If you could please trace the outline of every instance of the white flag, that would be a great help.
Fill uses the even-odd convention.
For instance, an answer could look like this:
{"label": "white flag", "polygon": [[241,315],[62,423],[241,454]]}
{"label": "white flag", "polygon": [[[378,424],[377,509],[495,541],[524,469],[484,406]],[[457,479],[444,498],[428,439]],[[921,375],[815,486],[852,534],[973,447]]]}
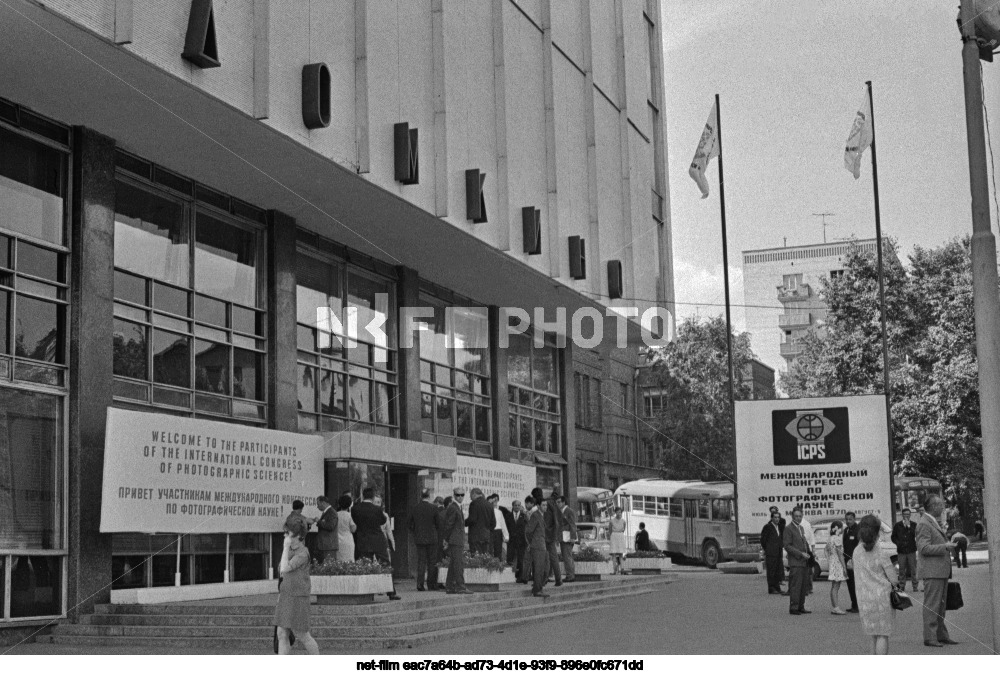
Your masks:
{"label": "white flag", "polygon": [[709,187],[704,175],[709,161],[720,154],[719,144],[717,108],[714,102],[689,170],[689,175],[697,184],[702,194],[703,199],[709,197]]}
{"label": "white flag", "polygon": [[860,176],[860,165],[863,152],[872,144],[874,137],[870,99],[866,89],[862,103],[856,115],[847,140],[844,159],[845,168],[851,172],[857,180]]}

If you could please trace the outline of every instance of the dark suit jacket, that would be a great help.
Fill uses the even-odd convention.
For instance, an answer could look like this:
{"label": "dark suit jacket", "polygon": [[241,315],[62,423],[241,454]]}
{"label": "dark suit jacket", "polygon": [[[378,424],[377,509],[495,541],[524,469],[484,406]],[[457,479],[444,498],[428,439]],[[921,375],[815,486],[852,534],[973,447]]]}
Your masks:
{"label": "dark suit jacket", "polygon": [[525,536],[529,549],[534,550],[546,550],[545,522],[540,510],[536,508],[531,513],[525,527]]}
{"label": "dark suit jacket", "polygon": [[513,530],[514,526],[513,513],[508,509],[502,506],[497,506],[503,518],[510,539],[513,540]]}
{"label": "dark suit jacket", "polygon": [[570,542],[575,542],[579,540],[576,522],[577,518],[576,512],[568,506],[566,506],[565,510],[561,511],[562,523],[559,539],[560,542],[563,542],[562,532],[569,532],[570,536]]}
{"label": "dark suit jacket", "polygon": [[329,506],[316,522],[318,530],[316,546],[318,550],[331,551],[338,549],[337,527],[338,523],[337,513],[333,507]]}
{"label": "dark suit jacket", "polygon": [[783,545],[788,554],[788,567],[806,567],[810,554],[810,548],[805,538],[804,533],[793,521],[785,529],[783,536]]}
{"label": "dark suit jacket", "polygon": [[546,541],[550,543],[555,542],[561,542],[561,534],[563,522],[563,518],[554,498],[550,497],[547,501],[548,505],[544,514],[545,532]]}
{"label": "dark suit jacket", "polygon": [[465,523],[469,527],[468,538],[470,544],[492,541],[492,532],[496,527],[494,509],[484,497],[478,497],[471,502],[469,509],[469,515]]}
{"label": "dark suit jacket", "polygon": [[916,522],[911,519],[908,528],[903,521],[897,522],[894,527],[892,532],[891,539],[897,548],[897,554],[916,553],[916,530],[917,526]]}
{"label": "dark suit jacket", "polygon": [[855,549],[859,543],[858,530],[859,527],[856,521],[855,524],[851,526],[845,525],[843,536],[843,544],[845,561],[851,558]]}
{"label": "dark suit jacket", "polygon": [[508,529],[510,541],[509,545],[513,548],[518,550],[526,548],[527,542],[525,535],[526,524],[528,520],[527,513],[522,510],[517,517],[511,512],[511,520],[508,524]]}
{"label": "dark suit jacket", "polygon": [[437,506],[427,501],[422,501],[415,506],[410,518],[409,528],[414,534],[414,541],[416,545],[422,545],[439,544],[440,536],[441,519]]}
{"label": "dark suit jacket", "polygon": [[381,528],[388,519],[382,509],[367,501],[363,501],[351,508],[351,515],[357,527],[355,536],[356,552],[357,556],[387,555],[387,542]]}
{"label": "dark suit jacket", "polygon": [[638,551],[646,551],[650,549],[650,544],[648,532],[644,529],[640,529],[635,536],[635,549]]}
{"label": "dark suit jacket", "polygon": [[783,548],[783,533],[779,524],[777,529],[770,521],[762,528],[760,539],[760,543],[766,557],[781,557]]}
{"label": "dark suit jacket", "polygon": [[458,546],[465,550],[468,546],[464,518],[461,507],[457,502],[452,502],[445,510],[442,519],[442,534],[444,542],[447,546]]}

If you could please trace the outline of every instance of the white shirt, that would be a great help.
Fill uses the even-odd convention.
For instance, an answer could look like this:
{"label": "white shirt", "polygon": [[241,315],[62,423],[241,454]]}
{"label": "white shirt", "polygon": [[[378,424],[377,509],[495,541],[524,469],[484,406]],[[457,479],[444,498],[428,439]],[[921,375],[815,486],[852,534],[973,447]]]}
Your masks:
{"label": "white shirt", "polygon": [[800,525],[803,530],[803,535],[811,551],[815,546],[815,540],[811,524],[804,518],[801,521]]}
{"label": "white shirt", "polygon": [[495,519],[496,521],[495,530],[501,530],[503,535],[503,542],[509,542],[509,534],[506,526],[505,519],[502,512],[499,508],[495,508]]}

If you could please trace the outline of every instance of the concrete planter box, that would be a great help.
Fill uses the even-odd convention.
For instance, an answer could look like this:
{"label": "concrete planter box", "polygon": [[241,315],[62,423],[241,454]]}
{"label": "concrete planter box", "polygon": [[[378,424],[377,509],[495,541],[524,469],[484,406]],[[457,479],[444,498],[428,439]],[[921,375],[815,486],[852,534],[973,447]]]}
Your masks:
{"label": "concrete planter box", "polygon": [[278,580],[259,580],[234,582],[148,588],[120,589],[111,591],[111,604],[154,604],[185,601],[195,601],[276,593],[278,589]]}
{"label": "concrete planter box", "polygon": [[[481,568],[465,568],[464,573],[464,578],[467,589],[478,592],[498,592],[501,584],[512,584],[517,581],[512,568],[507,567],[501,571],[491,571]],[[438,573],[438,582],[442,587],[446,585],[448,568],[439,566]]]}
{"label": "concrete planter box", "polygon": [[575,561],[575,581],[600,581],[602,575],[612,575],[614,570],[611,560],[603,562],[585,561]]}
{"label": "concrete planter box", "polygon": [[332,604],[336,605],[373,603],[375,594],[387,593],[392,591],[393,585],[391,574],[372,574],[368,575],[320,576],[310,576],[311,594],[316,595],[318,604]]}
{"label": "concrete planter box", "polygon": [[622,561],[622,569],[627,572],[637,575],[659,575],[672,568],[672,563],[669,557],[637,557],[633,558],[625,557]]}

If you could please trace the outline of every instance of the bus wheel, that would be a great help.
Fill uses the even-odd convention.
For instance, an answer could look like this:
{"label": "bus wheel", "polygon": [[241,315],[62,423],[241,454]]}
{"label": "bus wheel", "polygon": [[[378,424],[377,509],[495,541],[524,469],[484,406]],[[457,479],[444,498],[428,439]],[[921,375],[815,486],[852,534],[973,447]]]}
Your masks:
{"label": "bus wheel", "polygon": [[702,558],[705,564],[711,569],[715,569],[721,560],[721,551],[718,545],[715,541],[710,540],[703,544],[702,554]]}

